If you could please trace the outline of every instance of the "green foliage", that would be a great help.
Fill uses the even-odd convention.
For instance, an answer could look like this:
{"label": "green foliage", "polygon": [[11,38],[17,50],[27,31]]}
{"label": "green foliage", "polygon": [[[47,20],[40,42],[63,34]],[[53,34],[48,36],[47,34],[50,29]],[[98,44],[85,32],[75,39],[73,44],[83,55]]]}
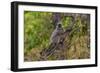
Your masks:
{"label": "green foliage", "polygon": [[72,21],[72,18],[71,17],[67,17],[67,16],[63,18],[62,21],[63,27],[65,30],[67,26],[68,28],[68,24],[69,26],[71,21]]}
{"label": "green foliage", "polygon": [[30,49],[35,48],[39,49],[37,48],[43,48],[48,46],[49,42],[50,35],[53,29],[52,30],[53,26],[53,24],[52,26],[50,19],[51,21],[51,14],[53,13],[49,13],[37,12],[31,12],[25,11],[24,15],[25,17],[24,16],[25,20],[24,19],[25,23],[24,30],[25,28],[24,32],[25,38],[24,37],[25,42],[24,40],[25,48],[25,49],[29,50]]}

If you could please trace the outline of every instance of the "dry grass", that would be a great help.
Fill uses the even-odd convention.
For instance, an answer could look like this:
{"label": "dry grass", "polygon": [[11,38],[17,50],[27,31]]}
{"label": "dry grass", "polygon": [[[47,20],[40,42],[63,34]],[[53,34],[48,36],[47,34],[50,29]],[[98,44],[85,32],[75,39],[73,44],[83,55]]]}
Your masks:
{"label": "dry grass", "polygon": [[[75,38],[77,39],[73,40],[72,45],[68,48],[67,48],[63,51],[56,51],[55,54],[54,54],[47,58],[49,59],[46,60],[57,60],[57,57],[61,57],[61,55],[64,55],[64,59],[68,60],[77,59],[86,59],[90,58],[90,48],[87,46],[89,45],[88,42],[88,36],[82,36],[79,38]],[[34,48],[32,49],[26,53],[25,54],[25,59],[24,57],[25,61],[39,61],[41,56],[40,54],[41,50],[36,48]]]}

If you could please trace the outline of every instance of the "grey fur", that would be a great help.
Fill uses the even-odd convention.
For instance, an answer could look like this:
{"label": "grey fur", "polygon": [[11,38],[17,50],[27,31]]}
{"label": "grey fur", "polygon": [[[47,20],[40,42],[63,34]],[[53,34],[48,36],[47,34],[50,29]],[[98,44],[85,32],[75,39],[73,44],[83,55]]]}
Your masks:
{"label": "grey fur", "polygon": [[64,31],[62,27],[61,23],[58,23],[56,26],[56,27],[52,34],[50,38],[51,43],[52,43],[56,44],[60,42],[61,35],[65,32]]}

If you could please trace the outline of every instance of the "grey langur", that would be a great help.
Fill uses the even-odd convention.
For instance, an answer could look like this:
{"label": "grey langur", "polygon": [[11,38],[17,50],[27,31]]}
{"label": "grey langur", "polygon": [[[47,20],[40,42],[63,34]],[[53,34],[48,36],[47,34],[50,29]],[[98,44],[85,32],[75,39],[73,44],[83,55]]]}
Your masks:
{"label": "grey langur", "polygon": [[50,45],[48,49],[44,49],[40,54],[44,56],[41,57],[45,57],[43,59],[47,57],[52,54],[55,50],[55,46],[60,43],[61,37],[61,36],[64,32],[63,28],[62,27],[61,23],[58,23],[56,26],[56,27],[52,33],[50,39]]}
{"label": "grey langur", "polygon": [[51,43],[56,44],[58,44],[60,42],[61,36],[64,32],[64,31],[60,22],[56,25],[56,28],[55,29],[52,33],[50,39]]}

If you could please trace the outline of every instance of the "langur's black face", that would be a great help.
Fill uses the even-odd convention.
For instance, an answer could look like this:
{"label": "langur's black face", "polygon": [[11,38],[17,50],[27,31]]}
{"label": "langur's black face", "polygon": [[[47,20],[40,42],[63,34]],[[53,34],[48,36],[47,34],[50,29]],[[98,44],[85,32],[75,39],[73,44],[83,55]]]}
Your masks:
{"label": "langur's black face", "polygon": [[58,24],[57,27],[60,28],[62,27],[61,24]]}

